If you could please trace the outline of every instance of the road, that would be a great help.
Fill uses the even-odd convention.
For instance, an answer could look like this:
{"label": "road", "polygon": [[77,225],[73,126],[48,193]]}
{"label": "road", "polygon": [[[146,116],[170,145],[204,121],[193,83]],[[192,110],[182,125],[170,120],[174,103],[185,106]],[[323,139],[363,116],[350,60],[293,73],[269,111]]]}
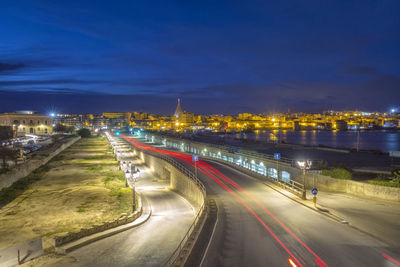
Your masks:
{"label": "road", "polygon": [[[304,266],[319,266],[311,252],[306,250],[303,245],[266,211],[261,207],[263,207],[276,217],[329,266],[390,266],[391,262],[382,256],[383,253],[395,256],[396,251],[388,251],[384,244],[343,224],[337,222],[295,202],[255,179],[231,168],[218,163],[207,162],[223,174],[230,178],[243,188],[252,197],[248,197],[245,193],[237,193],[243,200],[277,236]],[[242,205],[229,196],[225,189],[220,189],[222,194],[220,198],[223,208],[219,216],[219,225],[216,229],[215,237],[211,242],[203,266],[249,266],[284,266],[283,262],[287,262],[289,257],[258,220]],[[261,205],[254,202],[252,198],[256,199]],[[220,239],[227,240],[221,243]],[[208,183],[211,187],[213,183]],[[227,228],[231,231],[223,230]]]}
{"label": "road", "polygon": [[[346,225],[333,220],[286,197],[266,185],[262,182],[230,167],[222,164],[208,161],[200,161],[197,165],[199,169],[199,177],[206,185],[208,194],[216,196],[218,208],[218,217],[216,226],[203,259],[202,266],[399,266],[394,262],[399,260],[398,248],[387,245],[373,238]],[[192,169],[190,157],[180,153],[152,148],[136,144],[142,148],[166,154],[176,158]]]}
{"label": "road", "polygon": [[[397,247],[400,251],[400,202],[383,200],[366,197],[356,196],[350,194],[331,192],[326,192],[320,191],[318,194],[318,203],[321,205],[347,221],[352,225],[372,235],[393,247]],[[307,196],[311,201],[312,197],[311,194]]]}
{"label": "road", "polygon": [[42,262],[38,262],[36,266],[94,266],[98,267],[105,266],[163,266],[180,242],[194,220],[194,214],[193,207],[184,198],[168,189],[169,184],[159,182],[142,166],[135,164],[141,171],[141,176],[137,183],[137,191],[143,195],[152,208],[152,214],[148,221],[137,227],[90,244],[81,248],[75,250],[61,258],[51,259]]}

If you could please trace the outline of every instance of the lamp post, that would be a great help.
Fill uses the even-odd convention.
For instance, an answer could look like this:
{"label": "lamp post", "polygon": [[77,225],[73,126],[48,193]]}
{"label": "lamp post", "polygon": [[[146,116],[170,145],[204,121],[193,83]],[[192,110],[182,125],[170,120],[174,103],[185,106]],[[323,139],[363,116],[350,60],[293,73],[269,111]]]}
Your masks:
{"label": "lamp post", "polygon": [[132,191],[133,197],[132,211],[133,213],[136,209],[136,198],[135,185],[138,178],[140,174],[140,170],[138,169],[135,170],[135,168],[132,164],[131,171],[129,171],[129,168],[126,172],[126,176],[128,184]]}
{"label": "lamp post", "polygon": [[306,199],[306,170],[310,169],[312,164],[312,161],[310,160],[301,160],[297,161],[298,166],[299,166],[303,173],[303,189],[302,198],[305,199]]}

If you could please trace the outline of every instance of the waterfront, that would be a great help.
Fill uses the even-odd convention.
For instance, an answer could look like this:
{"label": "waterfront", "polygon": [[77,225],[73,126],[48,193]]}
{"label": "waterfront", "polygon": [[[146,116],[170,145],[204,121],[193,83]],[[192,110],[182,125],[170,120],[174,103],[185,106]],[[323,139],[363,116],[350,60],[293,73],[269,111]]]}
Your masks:
{"label": "waterfront", "polygon": [[[274,141],[275,138],[281,142],[292,144],[298,144],[310,146],[319,146],[321,145],[329,147],[342,148],[357,149],[357,138],[358,140],[358,146],[360,150],[379,150],[383,152],[396,151],[400,151],[400,132],[391,130],[369,131],[359,131],[358,133],[355,131],[300,131],[278,130],[272,131],[260,131],[257,133],[247,133],[245,138],[263,142],[269,142]],[[230,135],[231,138],[240,138],[240,134],[236,134],[234,135]]]}

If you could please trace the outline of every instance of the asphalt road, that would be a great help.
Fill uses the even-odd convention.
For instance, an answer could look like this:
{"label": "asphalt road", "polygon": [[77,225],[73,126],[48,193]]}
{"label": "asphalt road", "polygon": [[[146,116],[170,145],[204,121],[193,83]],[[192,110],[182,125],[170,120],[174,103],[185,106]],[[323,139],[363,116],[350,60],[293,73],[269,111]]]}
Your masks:
{"label": "asphalt road", "polygon": [[[197,265],[206,266],[398,266],[399,257],[398,248],[386,244],[371,236],[323,215],[316,211],[304,206],[269,187],[265,183],[224,164],[208,161],[201,161],[196,165],[202,169],[198,171],[198,177],[203,181],[207,188],[207,194],[216,198],[218,208],[216,224],[214,229],[209,235],[209,241],[201,261]],[[191,156],[149,148],[138,144],[143,148],[178,157],[178,161],[182,162],[192,169]]]}
{"label": "asphalt road", "polygon": [[346,225],[333,220],[298,203],[284,196],[258,180],[220,163],[205,161],[224,175],[238,184],[243,189],[240,190],[231,185],[229,187],[236,195],[228,191],[205,175],[199,175],[200,179],[206,183],[209,190],[218,195],[218,219],[216,228],[204,258],[202,266],[289,266],[289,257],[298,266],[398,266],[381,255],[385,254],[398,259],[399,255],[394,247],[390,247],[381,242]]}
{"label": "asphalt road", "polygon": [[[168,184],[161,184],[152,180],[151,174],[144,174],[137,183],[137,190],[143,194],[152,208],[152,214],[148,221],[140,226],[98,241],[73,251],[63,258],[52,264],[48,265],[52,266],[130,266],[163,266],[180,242],[194,220],[194,212],[192,206],[181,196],[167,189]],[[140,167],[143,174],[143,168]]]}
{"label": "asphalt road", "polygon": [[[331,192],[324,192],[320,191],[318,194],[318,203],[324,207],[332,211],[339,216],[347,221],[352,225],[370,234],[388,244],[392,247],[397,249],[397,254],[400,254],[400,202],[383,200],[367,197],[355,196],[350,194]],[[311,194],[307,196],[312,201],[312,196]]]}

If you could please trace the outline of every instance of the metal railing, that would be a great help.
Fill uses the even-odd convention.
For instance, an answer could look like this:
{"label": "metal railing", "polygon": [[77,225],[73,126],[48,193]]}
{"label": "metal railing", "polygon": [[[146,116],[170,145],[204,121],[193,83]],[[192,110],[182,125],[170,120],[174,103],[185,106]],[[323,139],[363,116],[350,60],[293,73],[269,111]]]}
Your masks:
{"label": "metal railing", "polygon": [[204,185],[195,175],[192,171],[188,170],[185,166],[169,156],[163,155],[159,153],[156,152],[139,149],[137,149],[156,157],[157,157],[165,161],[166,161],[175,167],[183,174],[188,177],[195,182],[202,192],[204,197],[206,194],[206,190]]}
{"label": "metal railing", "polygon": [[242,171],[245,171],[252,174],[255,174],[260,177],[269,179],[271,181],[293,192],[293,193],[300,194],[304,191],[304,184],[291,179],[289,182],[283,180],[278,178],[274,178],[267,175],[264,175],[258,172],[237,164],[224,160],[220,158],[216,158],[208,156],[201,156],[202,158],[206,158],[212,160],[222,162],[225,164],[231,165],[234,168],[238,169]]}
{"label": "metal railing", "polygon": [[295,191],[297,193],[302,193],[304,190],[304,184],[298,182],[293,180],[291,180],[288,182],[281,180],[276,180],[274,181],[283,187],[291,191]]}
{"label": "metal railing", "polygon": [[[172,137],[160,135],[158,134],[152,133],[148,135],[153,135],[158,137],[161,138],[168,138],[169,141],[179,143],[186,142],[186,144],[191,144],[203,147],[206,146],[215,148],[219,150],[223,150],[230,154],[241,154],[246,156],[250,156],[258,158],[262,160],[269,160],[276,161],[276,160],[273,155],[264,154],[258,152],[245,149],[237,148],[233,149],[231,146],[219,145],[208,143],[195,141],[184,139],[180,139]],[[292,165],[293,165],[293,160],[288,158],[282,157],[278,160],[282,163],[286,163]]]}

